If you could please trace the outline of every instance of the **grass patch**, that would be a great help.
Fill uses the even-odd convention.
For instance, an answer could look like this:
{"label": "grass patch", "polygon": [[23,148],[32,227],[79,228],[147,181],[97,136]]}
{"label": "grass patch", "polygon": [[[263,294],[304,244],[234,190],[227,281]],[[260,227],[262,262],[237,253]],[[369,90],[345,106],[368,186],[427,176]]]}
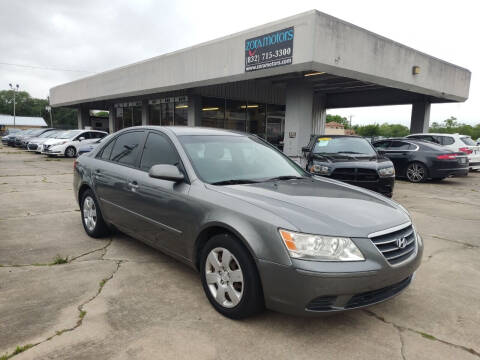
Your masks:
{"label": "grass patch", "polygon": [[87,313],[85,310],[81,310],[79,316],[80,319],[83,319]]}
{"label": "grass patch", "polygon": [[28,345],[21,346],[17,346],[13,353],[9,354],[5,354],[0,356],[0,360],[7,360],[18,354],[19,354],[29,349],[34,346],[31,344],[26,344]]}
{"label": "grass patch", "polygon": [[109,279],[105,279],[101,280],[99,284],[100,288],[104,288],[103,287],[108,280]]}
{"label": "grass patch", "polygon": [[50,265],[55,265],[64,264],[68,263],[68,256],[64,258],[62,256],[58,255],[57,254],[54,260]]}
{"label": "grass patch", "polygon": [[421,336],[430,340],[436,340],[436,338],[432,335],[426,333],[420,332],[421,335],[423,335]]}
{"label": "grass patch", "polygon": [[57,158],[46,158],[43,160],[48,161],[61,161],[61,159]]}

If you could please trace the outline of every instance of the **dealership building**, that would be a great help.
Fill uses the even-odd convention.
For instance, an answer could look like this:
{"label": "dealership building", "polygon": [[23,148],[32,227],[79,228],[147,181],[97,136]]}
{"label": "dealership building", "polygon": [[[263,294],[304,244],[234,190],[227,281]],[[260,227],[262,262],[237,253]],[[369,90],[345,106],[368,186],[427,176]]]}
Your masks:
{"label": "dealership building", "polygon": [[[288,155],[294,158],[301,155],[301,147],[307,144],[311,134],[324,134],[327,109],[372,106],[412,104],[410,132],[428,132],[431,104],[465,101],[468,97],[471,74],[468,70],[413,49],[349,23],[320,12],[313,10],[211,41],[60,85],[50,89],[50,104],[55,107],[66,106],[78,109],[78,127],[107,128],[112,132],[127,127],[141,125],[167,125],[204,126],[237,130],[257,134],[282,149]],[[90,110],[109,110],[109,119],[103,123],[90,116]]]}

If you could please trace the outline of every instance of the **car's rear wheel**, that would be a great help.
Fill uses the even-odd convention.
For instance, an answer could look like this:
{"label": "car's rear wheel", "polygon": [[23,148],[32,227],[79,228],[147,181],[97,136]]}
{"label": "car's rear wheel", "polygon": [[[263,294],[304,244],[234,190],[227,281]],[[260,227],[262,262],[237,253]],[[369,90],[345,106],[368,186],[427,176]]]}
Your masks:
{"label": "car's rear wheel", "polygon": [[76,153],[76,151],[75,147],[71,146],[70,146],[66,148],[65,153],[65,157],[71,158],[75,157]]}
{"label": "car's rear wheel", "polygon": [[409,181],[415,183],[424,182],[427,178],[428,174],[427,169],[422,163],[417,162],[413,162],[408,165],[406,173],[406,176]]}
{"label": "car's rear wheel", "polygon": [[81,199],[81,208],[82,222],[85,230],[88,235],[95,238],[102,237],[108,233],[108,228],[104,220],[102,215],[96,198],[90,189],[82,193]]}
{"label": "car's rear wheel", "polygon": [[263,294],[258,274],[255,263],[249,253],[239,241],[239,240],[228,234],[221,234],[213,237],[209,240],[202,250],[200,268],[202,283],[205,292],[211,304],[218,312],[227,317],[234,319],[239,319],[251,316],[261,311],[264,306]]}

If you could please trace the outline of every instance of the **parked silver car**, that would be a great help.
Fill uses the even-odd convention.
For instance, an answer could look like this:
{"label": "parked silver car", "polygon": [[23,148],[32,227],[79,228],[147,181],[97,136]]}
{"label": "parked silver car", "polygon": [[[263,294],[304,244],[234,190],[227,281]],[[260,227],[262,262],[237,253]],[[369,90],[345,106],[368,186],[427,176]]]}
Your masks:
{"label": "parked silver car", "polygon": [[421,261],[423,245],[420,235],[416,232],[408,213],[401,205],[376,193],[337,181],[309,174],[278,150],[256,136],[220,130],[188,127],[152,127],[128,128],[118,132],[91,152],[78,158],[74,165],[74,191],[80,205],[83,225],[87,234],[93,237],[104,236],[112,226],[159,249],[198,270],[207,297],[217,311],[230,318],[242,318],[260,312],[264,307],[293,314],[313,314],[354,309],[383,301],[397,294],[409,285]]}

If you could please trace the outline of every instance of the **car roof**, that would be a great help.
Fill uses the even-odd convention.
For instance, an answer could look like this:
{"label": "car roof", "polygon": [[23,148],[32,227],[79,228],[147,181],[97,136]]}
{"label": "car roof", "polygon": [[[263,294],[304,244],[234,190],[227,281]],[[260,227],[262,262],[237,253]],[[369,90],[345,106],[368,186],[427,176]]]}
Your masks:
{"label": "car roof", "polygon": [[467,135],[463,135],[456,133],[453,134],[449,133],[414,133],[416,134],[411,134],[407,136],[414,136],[419,135],[424,136],[428,135],[441,136],[469,136]]}
{"label": "car roof", "polygon": [[155,130],[168,131],[172,133],[177,136],[186,135],[219,135],[242,136],[248,136],[254,134],[249,134],[237,131],[220,129],[214,128],[201,127],[179,126],[150,126],[138,126],[126,128],[127,129],[148,129]]}
{"label": "car roof", "polygon": [[345,137],[354,138],[364,138],[364,137],[357,135],[336,135],[320,134],[321,135],[316,134],[315,135],[311,135],[311,137],[322,137],[339,138]]}

